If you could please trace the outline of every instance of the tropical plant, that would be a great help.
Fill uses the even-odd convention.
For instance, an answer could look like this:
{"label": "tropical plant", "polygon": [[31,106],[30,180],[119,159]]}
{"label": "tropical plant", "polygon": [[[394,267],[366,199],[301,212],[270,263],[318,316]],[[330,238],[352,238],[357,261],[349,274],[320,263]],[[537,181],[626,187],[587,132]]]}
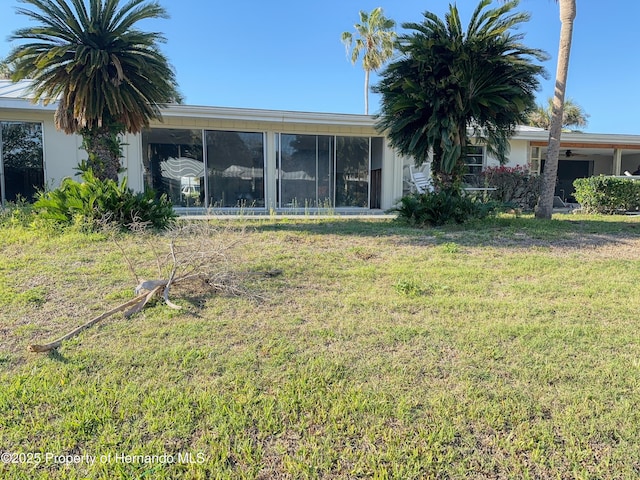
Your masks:
{"label": "tropical plant", "polygon": [[535,214],[536,218],[545,219],[550,219],[552,215],[553,205],[557,175],[563,119],[564,104],[572,38],[573,26],[576,15],[576,0],[555,0],[559,5],[561,28],[558,53],[555,87],[553,102],[553,108],[549,130],[549,141],[543,177],[543,183]]}
{"label": "tropical plant", "polygon": [[33,207],[39,217],[63,224],[76,224],[93,229],[107,222],[125,227],[131,224],[147,224],[157,229],[167,228],[176,217],[173,207],[166,195],[156,198],[155,192],[148,190],[143,193],[135,193],[127,187],[126,177],[119,183],[111,179],[102,180],[95,176],[91,170],[82,171],[82,183],[66,177],[59,187],[53,190],[40,193]]}
{"label": "tropical plant", "polygon": [[543,67],[532,62],[546,58],[542,51],[524,46],[521,42],[523,36],[511,31],[530,18],[528,14],[512,12],[519,2],[514,0],[494,9],[486,9],[491,0],[482,0],[474,11],[466,32],[462,28],[457,7],[451,4],[443,21],[431,12],[425,12],[423,23],[404,23],[403,28],[414,31],[399,38],[399,48],[403,57],[389,65],[381,75],[382,79],[374,90],[382,94],[382,106],[376,127],[387,134],[391,144],[403,155],[412,156],[418,165],[424,163],[433,150],[432,172],[435,180],[445,187],[456,183],[464,173],[464,162],[471,133],[487,146],[488,151],[503,163],[509,148],[509,139],[517,125],[524,122],[527,114],[535,105],[534,91],[539,87],[538,75],[545,73]]}
{"label": "tropical plant", "polygon": [[485,202],[479,199],[464,195],[459,189],[444,189],[437,192],[429,192],[422,194],[411,194],[403,197],[397,207],[391,210],[398,214],[398,219],[414,226],[439,226],[450,223],[463,223],[473,219],[481,219],[496,213],[499,203],[491,201]]}
{"label": "tropical plant", "polygon": [[[576,131],[578,130],[571,130],[567,127],[576,127],[580,128],[585,127],[588,123],[588,118],[590,115],[586,113],[582,107],[569,98],[564,101],[562,121],[562,126],[563,130]],[[528,125],[529,125],[549,130],[553,113],[553,98],[549,98],[547,107],[541,104],[537,105],[536,109],[531,112],[528,117]]]}
{"label": "tropical plant", "polygon": [[359,37],[354,40],[352,33],[344,31],[341,37],[347,51],[347,56],[351,53],[350,59],[353,65],[357,62],[361,52],[363,53],[362,65],[365,72],[364,92],[365,108],[365,114],[369,114],[369,80],[371,71],[378,71],[392,56],[394,52],[394,44],[396,39],[395,26],[395,21],[384,17],[382,7],[377,7],[369,14],[363,11],[359,12],[361,22],[354,25],[355,30]]}
{"label": "tropical plant", "polygon": [[18,29],[9,39],[30,41],[15,48],[6,60],[13,66],[13,81],[31,77],[34,102],[41,100],[46,104],[59,101],[55,116],[56,127],[69,134],[78,132],[83,138],[82,146],[87,151],[89,163],[99,178],[116,180],[120,169],[121,147],[120,135],[126,132],[137,133],[149,125],[150,119],[161,119],[161,106],[179,98],[174,72],[157,45],[165,39],[157,32],[144,32],[134,27],[142,20],[168,17],[165,11],[158,3],[145,0],[131,0],[120,7],[120,0],[20,0],[34,9],[18,8],[17,12],[36,21],[39,25]]}

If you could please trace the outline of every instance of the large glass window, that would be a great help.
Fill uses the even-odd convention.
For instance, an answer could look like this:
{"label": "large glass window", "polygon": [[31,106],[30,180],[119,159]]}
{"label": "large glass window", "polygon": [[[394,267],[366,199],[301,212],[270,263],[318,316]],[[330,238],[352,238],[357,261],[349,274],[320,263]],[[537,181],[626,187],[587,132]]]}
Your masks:
{"label": "large glass window", "polygon": [[332,176],[333,142],[333,137],[327,136],[283,134],[280,136],[279,165],[279,183],[280,203],[281,207],[290,207],[294,208],[307,207],[328,207],[333,206]]}
{"label": "large glass window", "polygon": [[151,129],[143,131],[142,137],[143,147],[143,157],[145,177],[145,185],[159,193],[166,193],[175,206],[203,206],[205,197],[203,150],[202,145],[202,131],[185,129]]}
{"label": "large glass window", "polygon": [[[220,208],[265,208],[265,146],[264,133],[257,132],[175,129],[158,129],[144,130],[142,137],[144,155],[145,185],[169,196],[175,206],[198,206]],[[277,185],[277,206],[281,208],[319,208],[342,207],[376,208],[379,204],[380,182],[372,171],[379,176],[382,169],[383,139],[379,138],[320,135],[276,134]],[[370,198],[375,200],[370,206]]]}
{"label": "large glass window", "polygon": [[1,130],[0,169],[0,197],[3,201],[14,201],[21,197],[32,201],[37,190],[44,188],[43,144],[42,139],[42,127],[41,123],[25,122],[0,122]]}
{"label": "large glass window", "polygon": [[255,132],[206,131],[206,146],[208,181],[209,205],[215,207],[264,207],[264,134]]}
{"label": "large glass window", "polygon": [[370,141],[369,137],[336,137],[336,170],[335,203],[336,207],[368,207],[369,187],[369,157]]}

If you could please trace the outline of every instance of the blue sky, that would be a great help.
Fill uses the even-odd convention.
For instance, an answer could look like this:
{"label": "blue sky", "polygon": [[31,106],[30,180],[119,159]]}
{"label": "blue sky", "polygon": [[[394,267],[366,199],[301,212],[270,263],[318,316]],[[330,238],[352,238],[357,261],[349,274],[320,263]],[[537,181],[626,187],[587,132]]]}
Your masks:
{"label": "blue sky", "polygon": [[[364,73],[359,63],[353,66],[347,60],[339,35],[346,30],[352,31],[360,10],[370,11],[381,5],[386,16],[396,20],[399,33],[403,22],[421,22],[423,11],[428,10],[442,16],[450,2],[445,0],[324,0],[320,2],[281,0],[266,2],[259,0],[159,0],[172,18],[141,24],[142,29],[162,31],[168,40],[162,47],[175,69],[186,104],[339,113],[364,113],[363,91]],[[590,115],[587,132],[640,134],[640,106],[637,20],[640,16],[640,3],[636,0],[616,0],[606,4],[592,0],[578,0],[578,12],[575,25],[567,94]],[[538,100],[543,103],[553,92],[560,24],[557,4],[552,0],[521,0],[519,10],[531,12],[532,20],[521,27],[527,46],[544,49],[552,57],[544,64],[550,77],[542,80]],[[26,18],[15,13],[18,0],[0,0],[3,8],[0,20],[0,57],[5,57],[12,46],[6,39],[17,28],[30,25]],[[457,0],[464,26],[478,0]],[[379,107],[379,98],[370,95],[370,112],[375,113]]]}

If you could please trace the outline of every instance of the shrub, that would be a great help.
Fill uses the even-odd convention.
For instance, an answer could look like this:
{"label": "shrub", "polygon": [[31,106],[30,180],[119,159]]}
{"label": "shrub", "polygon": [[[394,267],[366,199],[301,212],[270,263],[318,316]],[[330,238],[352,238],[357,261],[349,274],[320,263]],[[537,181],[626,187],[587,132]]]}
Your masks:
{"label": "shrub", "polygon": [[39,217],[53,220],[60,223],[72,224],[77,222],[90,228],[96,228],[99,223],[106,220],[120,225],[124,227],[132,223],[146,223],[157,229],[164,229],[175,219],[176,215],[171,204],[166,195],[156,198],[154,191],[147,191],[143,193],[135,193],[127,187],[126,177],[120,184],[112,180],[99,180],[90,169],[82,172],[83,182],[78,182],[70,178],[65,178],[59,188],[43,193],[38,194],[37,200],[34,204],[34,208]]}
{"label": "shrub", "polygon": [[512,167],[502,166],[497,167],[488,167],[480,174],[478,182],[483,186],[488,186],[496,188],[495,192],[491,192],[491,198],[506,204],[526,210],[532,210],[535,206],[541,190],[542,178],[540,175],[530,174],[527,169],[521,166]]}
{"label": "shrub", "polygon": [[399,218],[413,225],[421,226],[425,225],[438,226],[448,223],[463,223],[468,220],[484,218],[496,212],[497,206],[496,202],[484,202],[461,194],[457,189],[441,190],[443,191],[408,195],[402,198],[399,205],[391,211],[398,212]]}
{"label": "shrub", "polygon": [[585,212],[590,213],[612,214],[640,210],[640,182],[632,179],[609,177],[601,175],[585,178],[576,179],[574,182],[575,191],[574,196]]}

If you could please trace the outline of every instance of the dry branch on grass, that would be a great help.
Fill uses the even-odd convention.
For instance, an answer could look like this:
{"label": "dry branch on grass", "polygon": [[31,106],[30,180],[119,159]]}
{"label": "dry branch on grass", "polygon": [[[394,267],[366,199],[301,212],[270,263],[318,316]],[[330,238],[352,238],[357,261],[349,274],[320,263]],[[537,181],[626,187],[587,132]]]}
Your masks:
{"label": "dry branch on grass", "polygon": [[[234,273],[230,252],[237,244],[239,240],[229,241],[233,236],[214,228],[203,222],[180,224],[162,235],[150,234],[144,224],[135,221],[130,227],[131,231],[153,255],[153,261],[160,279],[146,280],[140,277],[138,269],[149,271],[149,266],[133,260],[132,253],[126,249],[121,241],[121,233],[106,221],[103,228],[111,238],[121,253],[136,283],[134,298],[105,312],[52,342],[40,345],[34,344],[28,346],[28,350],[34,352],[46,352],[57,348],[65,341],[75,336],[85,329],[119,312],[124,312],[125,318],[138,313],[155,297],[161,297],[167,306],[174,309],[183,308],[172,302],[169,297],[172,285],[182,284],[186,291],[197,282],[206,285],[211,292],[220,292],[235,295],[250,295],[258,299],[241,286],[241,276]],[[157,246],[158,240],[166,240],[168,252],[162,256]]]}

